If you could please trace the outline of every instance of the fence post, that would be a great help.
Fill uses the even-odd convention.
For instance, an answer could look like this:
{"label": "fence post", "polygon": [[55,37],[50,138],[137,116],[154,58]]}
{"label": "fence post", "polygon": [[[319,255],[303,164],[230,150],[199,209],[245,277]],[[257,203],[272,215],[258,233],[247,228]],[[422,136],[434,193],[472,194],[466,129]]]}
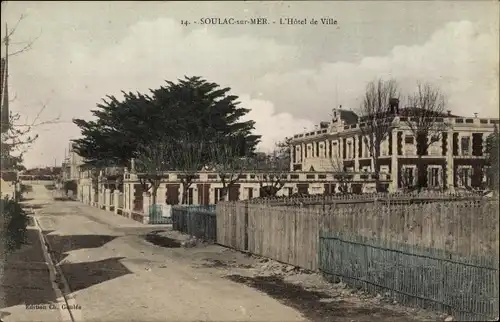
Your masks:
{"label": "fence post", "polygon": [[105,189],[104,196],[104,203],[105,209],[106,211],[110,211],[111,199],[111,193],[110,189]]}
{"label": "fence post", "polygon": [[143,223],[145,224],[149,224],[149,218],[150,200],[150,196],[148,192],[143,192]]}
{"label": "fence post", "polygon": [[114,207],[114,213],[117,214],[118,214],[119,203],[120,191],[117,189],[116,188],[113,192],[113,197],[114,203],[113,201]]}
{"label": "fence post", "polygon": [[245,202],[244,221],[244,250],[247,251],[248,251],[249,247],[248,242],[248,237],[249,221],[248,206],[248,202]]}

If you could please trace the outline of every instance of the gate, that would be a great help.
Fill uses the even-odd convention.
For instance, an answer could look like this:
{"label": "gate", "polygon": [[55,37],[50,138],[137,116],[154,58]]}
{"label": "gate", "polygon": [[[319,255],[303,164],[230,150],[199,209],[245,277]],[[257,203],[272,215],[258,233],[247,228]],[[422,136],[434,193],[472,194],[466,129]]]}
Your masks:
{"label": "gate", "polygon": [[160,204],[154,204],[156,205],[151,205],[149,208],[149,224],[171,224],[172,222],[172,206],[168,205]]}

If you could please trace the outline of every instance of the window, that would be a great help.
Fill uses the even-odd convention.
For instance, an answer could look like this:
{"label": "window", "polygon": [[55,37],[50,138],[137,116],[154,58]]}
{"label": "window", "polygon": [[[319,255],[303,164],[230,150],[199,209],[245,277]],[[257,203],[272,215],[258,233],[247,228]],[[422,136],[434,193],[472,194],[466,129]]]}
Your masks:
{"label": "window", "polygon": [[248,198],[246,199],[252,199],[253,197],[253,188],[244,188],[247,190],[247,194]]}
{"label": "window", "polygon": [[461,143],[462,155],[470,155],[470,137],[466,136],[461,138]]}
{"label": "window", "polygon": [[405,136],[405,144],[414,144],[414,137],[409,135]]}
{"label": "window", "polygon": [[315,142],[315,156],[318,157],[319,157],[319,146],[318,142]]}
{"label": "window", "polygon": [[214,203],[217,204],[220,200],[222,192],[222,188],[214,188]]}
{"label": "window", "polygon": [[348,149],[347,153],[347,157],[348,159],[352,158],[353,149],[352,144],[352,142],[350,141],[346,144],[348,144],[347,149]]}
{"label": "window", "polygon": [[459,187],[469,187],[471,186],[472,168],[468,167],[460,167],[458,170]]}
{"label": "window", "polygon": [[440,168],[436,167],[429,167],[428,170],[428,187],[439,187],[440,185]]}
{"label": "window", "polygon": [[288,190],[288,196],[292,196],[293,194],[293,187],[289,187],[287,188]]}
{"label": "window", "polygon": [[187,205],[192,205],[193,203],[193,188],[189,188],[187,191],[187,198],[185,198],[185,201]]}
{"label": "window", "polygon": [[404,167],[402,173],[402,184],[403,188],[407,188],[412,187],[415,185],[416,172],[416,168],[412,167]]}

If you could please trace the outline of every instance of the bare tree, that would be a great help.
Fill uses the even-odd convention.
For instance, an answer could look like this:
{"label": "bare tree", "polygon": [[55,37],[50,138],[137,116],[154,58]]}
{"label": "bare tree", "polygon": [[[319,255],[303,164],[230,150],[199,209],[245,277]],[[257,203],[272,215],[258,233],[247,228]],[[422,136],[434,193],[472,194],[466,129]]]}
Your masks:
{"label": "bare tree", "polygon": [[172,162],[175,170],[180,172],[179,178],[182,185],[182,195],[181,204],[185,204],[188,189],[189,189],[198,172],[206,165],[205,162],[206,144],[203,140],[185,133],[180,139],[176,140],[172,154],[173,160]]}
{"label": "bare tree", "polygon": [[274,197],[284,186],[287,181],[287,178],[290,166],[290,161],[285,152],[284,154],[278,143],[276,147],[270,154],[257,154],[249,163],[248,167],[255,175],[260,187],[260,197]]}
{"label": "bare tree", "polygon": [[360,123],[365,126],[359,126],[363,136],[363,142],[367,148],[373,160],[374,169],[371,169],[375,177],[377,193],[381,190],[380,183],[380,173],[379,160],[381,152],[381,145],[391,132],[394,115],[397,111],[400,97],[397,81],[393,80],[384,81],[380,78],[369,83],[366,88],[362,105],[360,109]]}
{"label": "bare tree", "polygon": [[[8,62],[9,58],[30,50],[35,42],[40,36],[26,42],[12,42],[11,40],[20,24],[26,17],[22,14],[11,30],[6,24],[5,29],[5,37],[2,38],[2,49],[6,48],[2,58],[1,77],[1,97],[0,101],[2,106],[1,111],[1,166],[2,170],[20,170],[22,167],[23,155],[39,136],[33,135],[32,130],[36,127],[47,124],[53,124],[57,122],[59,118],[47,121],[40,121],[40,116],[46,107],[46,103],[42,105],[34,120],[30,122],[26,120],[22,123],[20,114],[9,112],[9,104],[16,100],[17,95],[12,99],[9,98],[8,67]],[[21,45],[22,47],[14,50],[13,52],[9,52],[9,46],[13,46]]]}
{"label": "bare tree", "polygon": [[344,166],[343,161],[338,154],[334,155],[330,159],[331,168],[332,174],[338,186],[341,193],[346,194],[349,192],[349,185],[353,180],[353,174],[346,170]]}
{"label": "bare tree", "polygon": [[244,147],[239,144],[243,141],[235,136],[231,136],[227,137],[216,137],[216,138],[209,148],[210,152],[210,158],[211,162],[209,166],[213,171],[217,172],[223,186],[218,200],[224,200],[229,190],[240,178],[245,168],[246,158],[240,157],[240,153]]}
{"label": "bare tree", "polygon": [[157,191],[166,172],[173,170],[173,163],[172,156],[174,151],[172,139],[165,138],[156,140],[145,145],[140,145],[137,153],[137,157],[135,160],[136,164],[135,164],[139,178],[148,182],[149,186],[147,190],[151,189],[152,203],[156,205],[157,195]]}
{"label": "bare tree", "polygon": [[21,47],[16,49],[12,52],[7,54],[9,58],[10,57],[16,56],[24,52],[31,50],[34,43],[40,38],[41,34],[41,29],[40,34],[36,37],[27,41],[15,42],[10,41],[10,40],[17,30],[22,21],[28,16],[22,14],[14,25],[13,29],[9,29],[6,23],[5,28],[5,36],[2,40],[2,45],[8,46],[10,45],[19,46]]}
{"label": "bare tree", "polygon": [[416,91],[408,97],[408,107],[406,111],[408,115],[406,123],[415,138],[416,142],[417,155],[418,159],[417,164],[417,188],[419,191],[427,185],[427,178],[425,166],[422,161],[422,156],[427,155],[429,147],[433,144],[440,141],[443,132],[447,131],[448,125],[444,122],[446,103],[446,98],[439,88],[427,83],[418,83]]}

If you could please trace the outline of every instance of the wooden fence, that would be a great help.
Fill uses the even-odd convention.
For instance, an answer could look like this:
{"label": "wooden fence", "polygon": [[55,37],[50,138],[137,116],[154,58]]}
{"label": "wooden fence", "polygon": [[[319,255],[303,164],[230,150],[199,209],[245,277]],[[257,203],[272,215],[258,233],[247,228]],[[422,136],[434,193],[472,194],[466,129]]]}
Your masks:
{"label": "wooden fence", "polygon": [[217,204],[217,242],[228,247],[253,253],[312,270],[318,270],[318,247],[320,232],[325,231],[356,233],[362,236],[445,250],[456,256],[489,255],[498,247],[498,200],[465,200],[452,202],[447,201],[400,205],[388,205],[384,203],[374,203],[367,207],[364,203],[330,207],[325,211],[323,207],[309,207],[271,206],[264,204],[238,203],[225,202]]}

